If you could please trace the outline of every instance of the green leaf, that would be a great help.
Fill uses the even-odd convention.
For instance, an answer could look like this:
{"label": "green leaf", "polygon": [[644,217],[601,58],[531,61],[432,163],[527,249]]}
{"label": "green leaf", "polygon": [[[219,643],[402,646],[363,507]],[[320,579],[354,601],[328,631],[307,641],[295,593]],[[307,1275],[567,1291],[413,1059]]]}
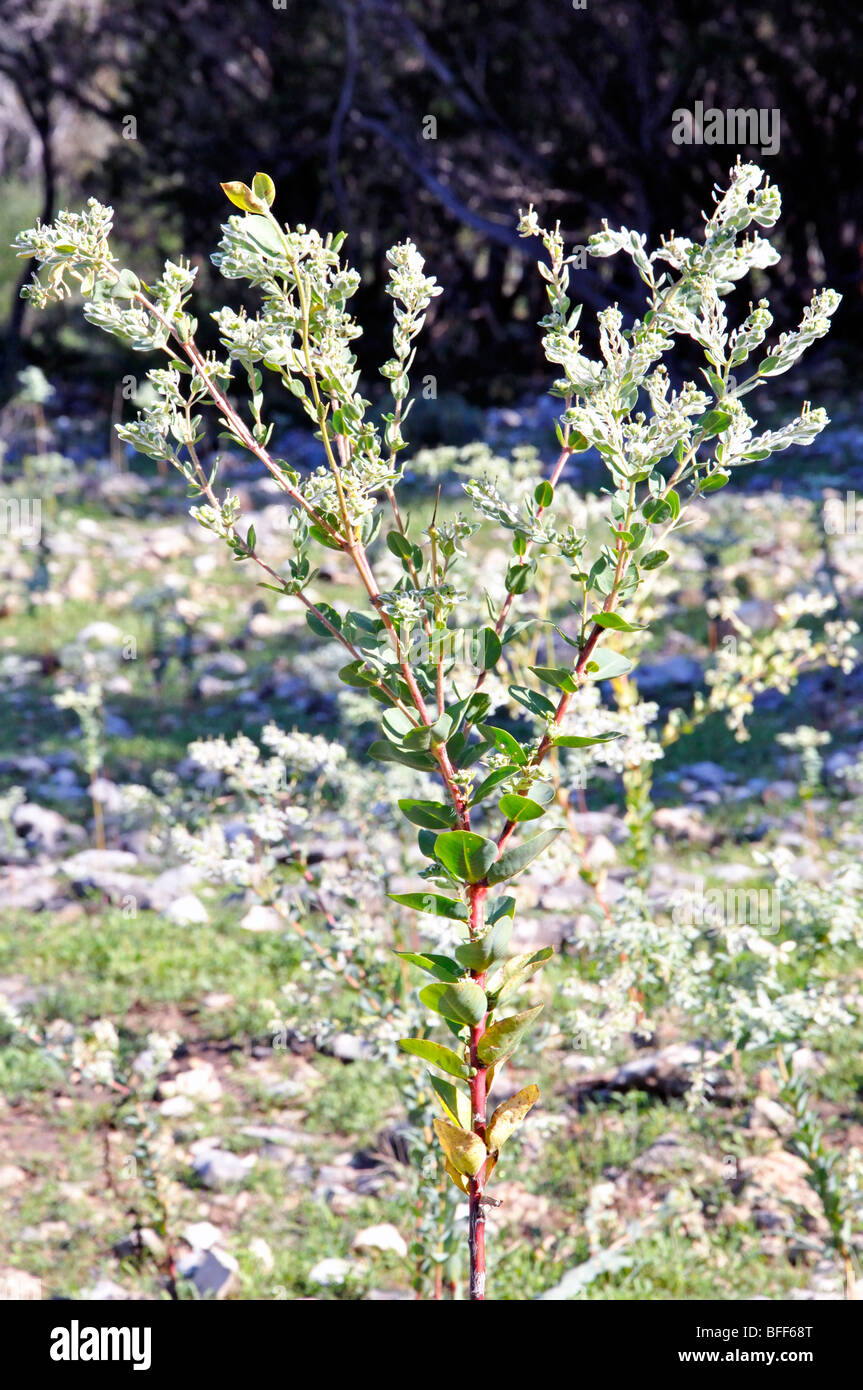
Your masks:
{"label": "green leaf", "polygon": [[435,856],[453,876],[463,882],[476,883],[484,878],[497,853],[497,847],[494,841],[468,831],[459,830],[444,832],[438,835],[435,842]]}
{"label": "green leaf", "polygon": [[414,731],[416,726],[406,714],[401,709],[392,709],[382,716],[382,726],[388,738],[395,744],[401,744],[407,735]]}
{"label": "green leaf", "polygon": [[480,1060],[487,1065],[497,1065],[509,1058],[543,1007],[541,1003],[528,1010],[495,1023],[484,1033],[477,1046],[477,1054]]}
{"label": "green leaf", "polygon": [[549,716],[554,716],[556,708],[552,701],[540,693],[518,685],[509,686],[509,693],[517,701],[538,717],[544,719]]}
{"label": "green leaf", "polygon": [[277,230],[266,217],[254,215],[246,218],[243,224],[243,233],[266,255],[284,257],[284,248]]}
{"label": "green leaf", "polygon": [[602,612],[594,615],[590,621],[601,628],[629,632],[642,630],[643,625],[630,623],[615,612]]}
{"label": "green leaf", "polygon": [[400,739],[393,740],[405,748],[415,750],[425,750],[431,748],[432,732],[430,726],[422,725],[411,729]]}
{"label": "green leaf", "polygon": [[501,917],[497,923],[489,928],[480,939],[462,944],[455,948],[455,956],[459,965],[466,969],[481,973],[498,961],[504,959],[513,928],[512,920],[508,917]]}
{"label": "green leaf", "polygon": [[497,1107],[492,1116],[486,1132],[486,1143],[489,1151],[498,1151],[523,1121],[530,1110],[540,1097],[539,1089],[535,1084],[531,1084]]}
{"label": "green leaf", "polygon": [[470,1078],[470,1069],[454,1051],[431,1040],[423,1039],[401,1039],[398,1044],[401,1049],[408,1054],[417,1056],[449,1074],[465,1080]]}
{"label": "green leaf", "polygon": [[[330,623],[336,632],[340,632],[342,625],[341,617],[335,609],[325,602],[317,602],[316,607],[319,611]],[[332,638],[332,633],[320,620],[316,614],[306,610],[306,621],[309,627],[316,635],[327,638]]]}
{"label": "green leaf", "polygon": [[427,1073],[433,1089],[446,1115],[451,1121],[462,1129],[469,1130],[471,1125],[471,1107],[469,1098],[452,1083],[431,1073]]}
{"label": "green leaf", "polygon": [[484,990],[472,980],[461,980],[453,984],[441,983],[428,985],[419,991],[419,998],[427,1007],[458,1024],[476,1026],[483,1018],[487,1012],[487,1000]]}
{"label": "green leaf", "polygon": [[559,828],[544,831],[524,841],[512,849],[505,851],[494,863],[488,871],[488,881],[490,885],[506,880],[521,872],[530,862],[547,848],[560,832]]}
{"label": "green leaf", "polygon": [[534,666],[529,668],[542,683],[551,685],[564,692],[572,694],[577,690],[577,684],[574,678],[572,671],[566,668],[551,668]]}
{"label": "green leaf", "polygon": [[601,680],[614,678],[633,669],[633,662],[620,653],[610,649],[604,649],[596,652],[587,663],[584,669],[585,676],[591,679]]}
{"label": "green leaf", "polygon": [[472,1178],[480,1171],[488,1156],[486,1146],[478,1136],[472,1132],[435,1117],[433,1121],[434,1128],[442,1148],[449,1162],[456,1171]]}
{"label": "green leaf", "polygon": [[360,661],[354,661],[341,668],[338,673],[340,679],[346,684],[353,688],[365,688],[375,684],[377,677],[372,673],[362,670],[364,663]]}
{"label": "green leaf", "polygon": [[550,960],[554,953],[552,947],[545,947],[535,952],[525,952],[510,958],[496,975],[493,988],[487,991],[490,1008],[496,1009],[505,997],[517,990]]}
{"label": "green leaf", "polygon": [[386,537],[386,543],[391,552],[401,560],[409,560],[412,554],[413,547],[408,539],[399,532],[395,531],[390,531]]}
{"label": "green leaf", "polygon": [[535,570],[535,564],[531,563],[520,564],[512,563],[507,568],[505,579],[505,586],[508,592],[515,595],[524,593],[531,584]]}
{"label": "green leaf", "polygon": [[432,975],[440,981],[450,982],[460,979],[462,971],[457,962],[443,955],[396,951],[396,955]]}
{"label": "green leaf", "polygon": [[540,483],[535,489],[534,496],[537,505],[545,509],[552,505],[554,497],[554,489],[551,483],[547,480]]}
{"label": "green leaf", "polygon": [[611,732],[603,734],[590,736],[561,735],[554,738],[553,742],[555,746],[582,748],[615,740],[624,736],[622,732]]}
{"label": "green leaf", "polygon": [[699,483],[697,490],[699,494],[705,494],[724,487],[730,481],[730,474],[718,472],[712,474]]}
{"label": "green leaf", "polygon": [[270,208],[275,198],[275,186],[272,179],[265,173],[259,172],[254,175],[252,188],[254,195]]}
{"label": "green leaf", "polygon": [[443,803],[414,799],[400,799],[397,804],[405,817],[413,824],[430,829],[446,828],[451,826],[454,816],[454,810]]}
{"label": "green leaf", "polygon": [[501,656],[502,646],[500,638],[493,628],[487,626],[480,631],[475,638],[472,652],[473,664],[483,670],[492,669],[497,663]]}
{"label": "green leaf", "polygon": [[494,900],[487,906],[486,919],[489,926],[493,925],[501,918],[507,916],[511,918],[514,917],[516,902],[515,898],[507,895]]}
{"label": "green leaf", "polygon": [[463,922],[468,920],[468,909],[466,905],[451,898],[437,894],[418,892],[401,894],[387,894],[389,898],[397,904],[432,915]]}
{"label": "green leaf", "polygon": [[639,563],[641,569],[649,571],[657,568],[666,562],[669,558],[669,553],[661,549],[649,552],[646,556],[641,559]]}
{"label": "green leaf", "polygon": [[493,744],[497,751],[510,758],[512,762],[519,766],[525,765],[527,756],[517,739],[509,732],[501,728],[483,723],[477,727],[481,734]]}
{"label": "green leaf", "polygon": [[724,431],[731,422],[732,418],[731,413],[720,410],[712,410],[703,415],[698,422],[698,427],[702,434],[702,439],[708,439]]}
{"label": "green leaf", "polygon": [[381,740],[372,743],[367,751],[369,756],[379,761],[399,763],[418,770],[435,771],[437,764],[432,754],[402,749],[391,743]]}
{"label": "green leaf", "polygon": [[499,809],[508,821],[519,823],[539,818],[545,814],[545,809],[530,798],[515,794],[506,794],[499,801]]}
{"label": "green leaf", "polygon": [[518,771],[516,765],[512,764],[494,770],[480,784],[474,793],[470,805],[474,806],[484,799],[501,783]]}

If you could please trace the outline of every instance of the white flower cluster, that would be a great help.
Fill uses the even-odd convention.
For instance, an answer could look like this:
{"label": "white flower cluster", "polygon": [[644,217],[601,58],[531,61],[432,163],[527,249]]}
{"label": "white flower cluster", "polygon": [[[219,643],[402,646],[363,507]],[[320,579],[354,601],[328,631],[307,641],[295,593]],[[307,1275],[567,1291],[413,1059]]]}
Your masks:
{"label": "white flower cluster", "polygon": [[583,736],[594,736],[620,732],[624,737],[582,749],[561,749],[567,769],[604,766],[618,772],[663,758],[662,744],[648,732],[658,713],[658,704],[647,701],[639,701],[624,708],[613,708],[602,705],[600,691],[596,683],[588,683],[580,687],[571,700],[569,710],[561,727],[561,732]]}

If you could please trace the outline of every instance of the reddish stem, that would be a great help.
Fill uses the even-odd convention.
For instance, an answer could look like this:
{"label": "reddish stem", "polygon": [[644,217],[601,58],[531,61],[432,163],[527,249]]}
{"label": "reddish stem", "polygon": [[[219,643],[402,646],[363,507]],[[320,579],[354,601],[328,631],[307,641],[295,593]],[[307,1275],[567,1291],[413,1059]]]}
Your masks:
{"label": "reddish stem", "polygon": [[[484,1301],[486,1296],[485,1213],[482,1201],[486,1168],[485,1163],[477,1175],[469,1180],[469,1241],[470,1271],[469,1294],[470,1301]],[[472,1129],[485,1143],[487,1087],[487,1067],[478,1056],[478,1048],[486,1026],[486,1015],[470,1032],[470,1063],[475,1072],[470,1081],[471,1119]],[[487,886],[478,883],[468,888],[470,937],[474,941],[482,935],[484,927],[484,900],[488,891]],[[472,971],[471,976],[482,989],[485,985],[486,973]]]}

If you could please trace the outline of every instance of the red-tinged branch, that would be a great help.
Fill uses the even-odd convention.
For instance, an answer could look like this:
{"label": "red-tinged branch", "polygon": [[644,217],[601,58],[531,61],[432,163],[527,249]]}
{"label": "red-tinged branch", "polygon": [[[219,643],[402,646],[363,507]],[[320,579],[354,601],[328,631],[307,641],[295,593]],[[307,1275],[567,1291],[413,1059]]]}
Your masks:
{"label": "red-tinged branch", "polygon": [[[477,1175],[469,1180],[469,1238],[470,1272],[469,1295],[471,1301],[484,1301],[486,1294],[485,1234],[485,1213],[483,1203],[486,1164]],[[469,1058],[474,1073],[470,1080],[471,1128],[485,1143],[487,1111],[487,1067],[479,1056],[478,1049],[486,1027],[486,1020],[484,1016],[470,1031]],[[470,934],[473,941],[482,936],[484,928],[484,902],[488,889],[483,885],[473,885],[468,889]],[[471,976],[480,988],[485,988],[486,972],[472,972]]]}

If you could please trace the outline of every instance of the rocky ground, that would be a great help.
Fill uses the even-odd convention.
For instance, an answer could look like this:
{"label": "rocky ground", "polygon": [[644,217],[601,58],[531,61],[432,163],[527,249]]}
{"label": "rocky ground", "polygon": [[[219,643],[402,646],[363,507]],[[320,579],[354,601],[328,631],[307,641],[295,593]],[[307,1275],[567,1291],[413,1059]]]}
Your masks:
{"label": "rocky ground", "polygon": [[[351,739],[330,669],[311,647],[294,601],[262,593],[244,567],[230,566],[187,517],[178,481],[92,461],[45,493],[42,543],[3,548],[0,677],[6,713],[0,746],[0,990],[6,1011],[0,1067],[0,1288],[10,1297],[165,1298],[171,1261],[177,1297],[400,1299],[414,1297],[416,1205],[404,1139],[404,1107],[387,1066],[367,1060],[348,990],[336,1025],[317,1036],[302,1028],[275,1049],[268,1027],[286,980],[304,985],[302,944],[266,906],[214,885],[153,841],[153,815],[137,815],[129,786],[160,792],[159,773],[181,777],[193,738],[258,732],[268,722]],[[779,1097],[781,1070],[769,1051],[721,1077],[705,1107],[686,1105],[692,1076],[722,1040],[700,1038],[668,1008],[651,1038],[603,1052],[547,1037],[533,1061],[542,1068],[543,1105],[498,1185],[503,1204],[490,1218],[491,1275],[498,1298],[839,1298],[842,1270],[826,1246],[823,1211],[788,1140],[792,1121]],[[655,768],[651,900],[659,901],[700,881],[730,885],[758,882],[757,852],[786,846],[801,880],[817,883],[863,846],[856,767],[863,757],[860,666],[843,677],[818,665],[787,694],[769,690],[758,698],[750,743],[739,744],[718,717],[670,747]],[[704,588],[736,590],[755,631],[771,627],[777,597],[809,584],[832,585],[845,616],[862,616],[863,539],[854,531],[825,536],[824,501],[863,487],[858,430],[841,418],[819,453],[729,500],[690,541],[680,602],[665,610],[638,672],[640,693],[667,710],[692,700],[708,657]],[[124,1055],[134,1058],[154,1032],[179,1038],[150,1104],[168,1220],[157,1230],[145,1218],[129,1135],[115,1124],[117,1096],[76,1065],[76,1047],[98,1019],[113,1023]],[[861,1147],[859,1021],[828,1039],[797,1038],[792,1068],[809,1079],[829,1146],[844,1154]],[[122,652],[105,684],[107,747],[100,773],[107,846],[96,848],[86,750],[77,719],[51,701],[84,650]],[[527,883],[517,946],[549,941],[572,951],[595,895],[577,866],[537,871]],[[629,873],[618,786],[610,776],[590,786],[573,822],[611,906]],[[264,544],[286,548],[282,511],[268,485],[237,465],[233,480]],[[799,758],[774,736],[802,724],[827,731],[816,793],[802,797]],[[317,828],[311,856],[350,863],[359,850],[339,817]],[[495,413],[488,428],[532,439],[543,410]],[[348,579],[335,556],[319,581],[330,602],[342,599]],[[859,994],[860,959],[842,986]]]}

